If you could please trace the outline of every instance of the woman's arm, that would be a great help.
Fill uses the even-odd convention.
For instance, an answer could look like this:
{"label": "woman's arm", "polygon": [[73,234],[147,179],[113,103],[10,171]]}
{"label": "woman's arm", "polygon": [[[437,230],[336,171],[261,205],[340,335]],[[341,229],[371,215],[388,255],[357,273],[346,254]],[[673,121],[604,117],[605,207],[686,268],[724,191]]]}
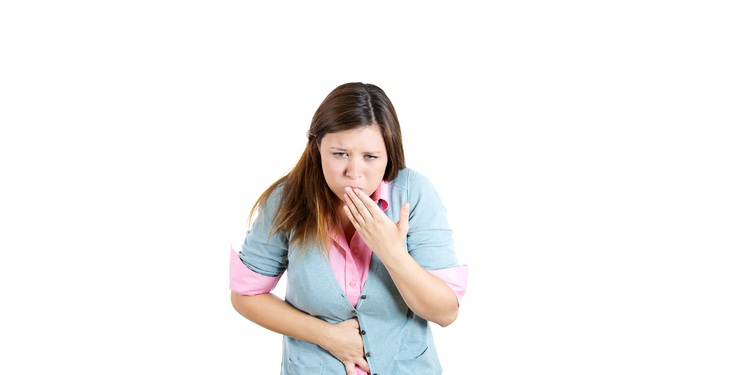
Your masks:
{"label": "woman's arm", "polygon": [[389,251],[380,251],[388,256],[378,255],[388,271],[402,297],[412,311],[416,314],[443,327],[447,327],[457,319],[458,313],[458,304],[456,295],[445,282],[422,268],[408,253],[402,245],[400,249],[394,248]]}
{"label": "woman's arm", "polygon": [[363,342],[359,332],[359,326],[356,319],[347,320],[337,324],[331,324],[303,312],[290,305],[272,293],[266,293],[252,296],[240,295],[231,291],[231,302],[234,309],[244,317],[260,326],[280,334],[316,344],[327,350],[344,364],[347,370],[347,374],[355,374],[354,366],[358,365],[369,373],[369,368],[365,359]]}
{"label": "woman's arm", "polygon": [[401,207],[399,222],[394,223],[362,190],[346,188],[346,201],[345,212],[357,231],[368,246],[380,259],[388,270],[391,277],[405,302],[414,313],[425,319],[444,327],[449,325],[456,320],[458,313],[458,302],[455,293],[447,284],[421,267],[409,254],[404,246],[409,227],[408,219],[409,213],[408,203]]}

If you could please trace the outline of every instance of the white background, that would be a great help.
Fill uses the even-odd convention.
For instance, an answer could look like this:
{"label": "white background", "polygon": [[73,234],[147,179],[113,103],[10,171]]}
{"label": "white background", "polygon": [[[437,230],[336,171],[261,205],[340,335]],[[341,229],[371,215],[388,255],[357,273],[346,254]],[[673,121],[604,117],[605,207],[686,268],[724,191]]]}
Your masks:
{"label": "white background", "polygon": [[164,1],[145,1],[10,1],[0,4],[0,247],[0,312],[1,374],[278,374],[281,338],[244,320],[230,307],[228,285],[228,241],[242,229],[247,211],[263,189],[292,166],[301,153],[312,114],[326,94],[341,82],[360,81],[379,84],[394,101],[403,127],[407,165],[428,175],[444,198],[454,228],[460,259],[470,266],[469,287],[456,323],[434,331],[446,375],[485,374],[750,374],[750,238],[750,120],[750,14],[737,1],[391,2],[320,1],[316,2]]}

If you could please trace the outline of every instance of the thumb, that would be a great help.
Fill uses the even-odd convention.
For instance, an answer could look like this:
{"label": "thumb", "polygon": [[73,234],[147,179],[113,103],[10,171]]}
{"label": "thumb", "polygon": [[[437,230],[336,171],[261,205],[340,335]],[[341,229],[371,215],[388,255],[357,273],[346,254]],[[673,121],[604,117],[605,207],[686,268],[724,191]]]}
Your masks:
{"label": "thumb", "polygon": [[400,217],[398,225],[399,227],[402,231],[404,233],[408,232],[409,224],[408,226],[409,210],[410,206],[409,203],[405,203],[401,208],[400,213]]}

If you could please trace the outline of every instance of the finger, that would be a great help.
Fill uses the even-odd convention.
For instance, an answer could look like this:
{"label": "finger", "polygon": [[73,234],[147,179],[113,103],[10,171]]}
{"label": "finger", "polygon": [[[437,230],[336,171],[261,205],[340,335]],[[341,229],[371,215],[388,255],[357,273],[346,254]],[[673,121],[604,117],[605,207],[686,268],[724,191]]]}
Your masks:
{"label": "finger", "polygon": [[348,187],[345,190],[345,196],[347,199],[347,205],[355,216],[355,217],[360,218],[363,220],[367,220],[372,217],[370,212],[367,207],[366,200],[372,200],[365,196],[364,201],[360,194],[364,195],[365,194],[358,190],[353,190]]}
{"label": "finger", "polygon": [[358,199],[354,193],[351,188],[347,187],[345,189],[344,195],[344,199],[346,206],[349,206],[352,211],[355,212],[357,211],[357,207],[355,201],[357,199]]}
{"label": "finger", "polygon": [[373,212],[377,212],[380,211],[380,207],[374,202],[372,198],[368,196],[360,189],[357,189],[353,191],[362,203],[362,205],[366,208],[368,213],[373,214]]}
{"label": "finger", "polygon": [[397,224],[399,231],[402,235],[406,235],[408,231],[409,227],[409,208],[410,206],[408,202],[401,206],[399,222]]}
{"label": "finger", "polygon": [[359,225],[358,220],[357,216],[356,218],[355,216],[351,209],[348,205],[345,205],[344,207],[344,211],[347,217],[350,221],[353,224],[357,226]]}
{"label": "finger", "polygon": [[351,222],[356,225],[363,220],[362,216],[352,198],[347,191],[344,196],[345,200],[344,210]]}
{"label": "finger", "polygon": [[399,223],[406,223],[408,224],[409,211],[409,207],[410,207],[409,203],[405,203],[401,208],[400,214],[400,218]]}
{"label": "finger", "polygon": [[369,374],[370,373],[370,369],[368,364],[365,358],[362,358],[358,360],[357,359],[356,363],[359,367]]}
{"label": "finger", "polygon": [[345,365],[346,375],[356,375],[356,373],[355,364],[351,362],[346,362]]}

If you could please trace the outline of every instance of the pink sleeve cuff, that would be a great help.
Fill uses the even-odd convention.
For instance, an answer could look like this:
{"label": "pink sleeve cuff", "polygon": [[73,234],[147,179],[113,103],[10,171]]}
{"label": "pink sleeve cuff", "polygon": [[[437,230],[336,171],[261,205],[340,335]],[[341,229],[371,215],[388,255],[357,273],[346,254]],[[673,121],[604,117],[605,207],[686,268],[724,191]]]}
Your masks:
{"label": "pink sleeve cuff", "polygon": [[274,289],[281,277],[281,275],[274,277],[265,276],[257,273],[247,268],[234,250],[233,246],[230,245],[230,284],[229,286],[230,290],[240,295],[249,295],[249,296],[268,293]]}
{"label": "pink sleeve cuff", "polygon": [[453,291],[456,295],[459,304],[466,291],[468,274],[468,266],[466,265],[451,268],[436,270],[429,270],[428,272],[439,278],[447,284]]}

